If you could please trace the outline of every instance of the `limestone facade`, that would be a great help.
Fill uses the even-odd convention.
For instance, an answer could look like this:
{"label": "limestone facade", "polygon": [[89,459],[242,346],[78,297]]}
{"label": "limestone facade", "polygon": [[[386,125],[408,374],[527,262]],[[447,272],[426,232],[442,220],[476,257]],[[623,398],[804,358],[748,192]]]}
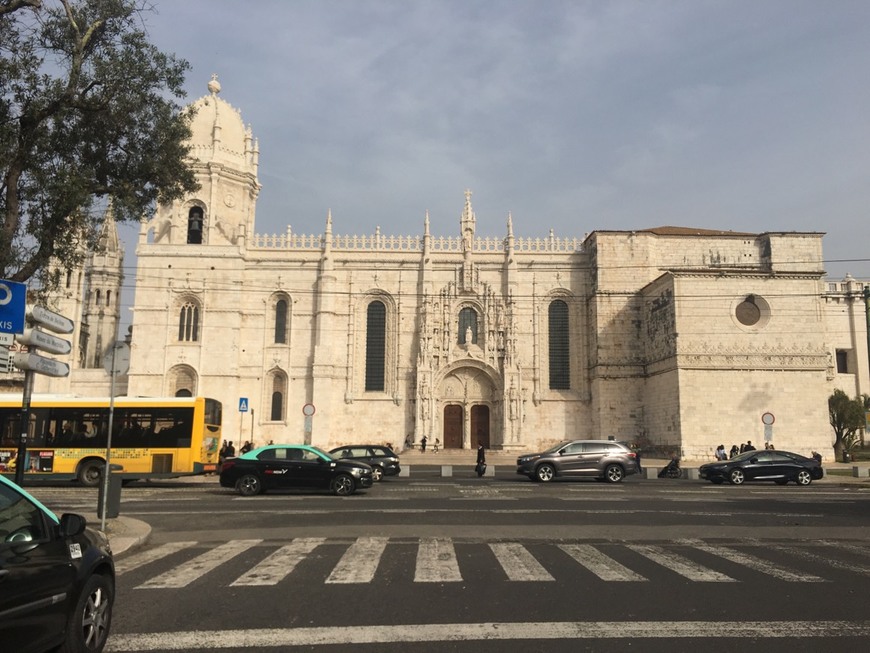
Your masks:
{"label": "limestone facade", "polygon": [[[420,236],[339,235],[328,213],[322,234],[256,233],[259,145],[238,111],[220,97],[220,85],[213,78],[207,95],[194,102],[194,168],[202,188],[194,195],[161,207],[139,235],[128,395],[204,394],[224,402],[225,438],[235,440],[309,442],[326,447],[355,442],[439,441],[447,448],[475,449],[479,439],[492,449],[528,452],[564,438],[617,438],[696,459],[711,458],[716,446],[751,441],[806,453],[831,447],[826,400],[836,386],[852,394],[868,391],[866,328],[860,302],[830,299],[824,276],[821,233],[744,233],[665,227],[630,232],[599,230],[582,237],[516,237],[512,217],[507,215],[503,237],[479,237],[470,190],[458,207],[458,231],[436,236],[429,215],[422,216]],[[851,360],[849,372],[838,372],[837,360]],[[240,398],[247,398],[248,413],[238,411]],[[303,415],[304,405],[314,406],[314,416]],[[773,424],[762,424],[765,412],[774,416]]]}

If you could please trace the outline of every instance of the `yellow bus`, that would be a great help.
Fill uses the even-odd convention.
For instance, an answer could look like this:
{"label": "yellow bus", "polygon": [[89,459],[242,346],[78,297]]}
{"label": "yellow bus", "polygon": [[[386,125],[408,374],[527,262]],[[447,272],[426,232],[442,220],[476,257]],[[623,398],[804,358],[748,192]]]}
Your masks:
{"label": "yellow bus", "polygon": [[[199,397],[143,398],[133,397],[115,397],[113,414],[110,463],[123,480],[143,478],[167,478],[216,471],[221,440],[222,404],[214,399]],[[27,433],[27,455],[24,462],[25,478],[43,477],[76,479],[86,486],[97,486],[106,457],[110,408],[109,398],[87,398],[56,395],[32,395]],[[21,429],[22,395],[0,395],[0,473],[12,473],[18,464],[17,451]]]}

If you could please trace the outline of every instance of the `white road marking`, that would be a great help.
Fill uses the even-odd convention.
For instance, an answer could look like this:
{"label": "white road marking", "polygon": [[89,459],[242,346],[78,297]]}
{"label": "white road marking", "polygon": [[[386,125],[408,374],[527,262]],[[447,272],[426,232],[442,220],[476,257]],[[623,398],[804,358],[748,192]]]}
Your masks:
{"label": "white road marking", "polygon": [[136,589],[173,588],[185,587],[190,583],[216,568],[225,562],[262,541],[263,540],[232,540],[210,550],[190,561],[153,578],[140,586]]}
{"label": "white road marking", "polygon": [[458,582],[462,581],[454,548],[451,540],[447,538],[424,538],[419,542],[414,582]]}
{"label": "white road marking", "polygon": [[698,564],[681,555],[657,546],[647,545],[639,545],[629,544],[628,548],[644,556],[662,566],[693,581],[700,582],[737,582],[733,578],[721,573]]}
{"label": "white road marking", "polygon": [[355,541],[342,557],[326,581],[326,583],[344,584],[349,583],[367,583],[372,581],[389,538],[379,537],[361,537]]}
{"label": "white road marking", "polygon": [[825,546],[831,547],[852,552],[865,557],[870,557],[870,548],[860,545],[824,540],[820,540],[819,543]]}
{"label": "white road marking", "polygon": [[502,543],[496,542],[489,545],[499,563],[510,581],[551,581],[555,580],[524,546],[518,543]]}
{"label": "white road marking", "polygon": [[115,569],[118,575],[122,574],[168,556],[176,552],[196,545],[197,541],[180,541],[165,544],[133,556],[119,560],[116,564]]}
{"label": "white road marking", "polygon": [[689,638],[700,640],[716,638],[741,639],[791,639],[799,632],[801,638],[870,637],[870,622],[866,621],[648,621],[619,620],[592,622],[503,622],[423,624],[261,629],[112,634],[104,650],[108,653],[142,653],[150,651],[189,651],[200,650],[334,646],[365,644],[524,640],[671,639]]}
{"label": "white road marking", "polygon": [[772,562],[763,560],[730,547],[707,544],[699,540],[687,539],[677,541],[678,544],[686,544],[700,550],[720,557],[753,570],[770,575],[781,580],[789,582],[825,582],[823,578],[807,573],[799,573],[778,565]]}
{"label": "white road marking", "polygon": [[286,577],[295,567],[299,563],[319,545],[324,542],[326,538],[296,538],[288,544],[281,547],[237,579],[230,586],[268,586],[275,585]]}
{"label": "white road marking", "polygon": [[646,581],[647,579],[641,575],[634,572],[603,553],[592,545],[584,544],[566,544],[558,546],[576,561],[604,581],[614,582],[631,581]]}
{"label": "white road marking", "polygon": [[[856,573],[864,575],[870,575],[870,568],[852,563],[845,563],[840,560],[834,560],[827,556],[823,556],[801,547],[784,545],[772,545],[774,549],[781,551],[793,556],[816,563],[838,568],[847,568],[849,573]],[[835,543],[827,543],[832,545]]]}

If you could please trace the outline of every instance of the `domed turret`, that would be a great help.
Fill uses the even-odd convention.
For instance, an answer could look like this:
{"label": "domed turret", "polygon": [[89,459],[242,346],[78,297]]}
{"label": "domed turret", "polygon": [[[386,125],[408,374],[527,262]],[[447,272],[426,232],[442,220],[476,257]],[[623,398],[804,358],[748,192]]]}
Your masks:
{"label": "domed turret", "polygon": [[200,161],[221,163],[239,171],[256,173],[256,163],[249,130],[245,128],[240,111],[218,96],[222,88],[214,74],[208,84],[209,94],[198,99],[190,107],[195,113],[191,126],[192,132],[191,144],[193,156]]}

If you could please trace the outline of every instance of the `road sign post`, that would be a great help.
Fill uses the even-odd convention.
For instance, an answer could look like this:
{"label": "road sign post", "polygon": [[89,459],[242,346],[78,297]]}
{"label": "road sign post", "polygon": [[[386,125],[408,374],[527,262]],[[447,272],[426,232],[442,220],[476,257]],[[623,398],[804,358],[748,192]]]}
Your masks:
{"label": "road sign post", "polygon": [[[42,348],[51,353],[68,354],[71,350],[71,344],[67,341],[43,332],[35,328],[24,328],[24,322],[43,327],[55,333],[68,334],[74,331],[74,323],[65,317],[39,306],[27,306],[25,300],[25,310],[22,316],[21,329],[17,328],[14,316],[0,319],[0,330],[18,334],[15,339],[28,348],[28,352],[16,352],[10,356],[14,365],[25,373],[15,476],[15,482],[21,486],[23,482],[23,476],[27,461],[27,440],[34,372],[56,377],[64,377],[69,375],[70,369],[66,363],[38,355],[34,350]],[[0,281],[0,316],[4,306],[14,305],[16,301],[16,287],[12,282]],[[26,300],[26,288],[24,294]]]}

